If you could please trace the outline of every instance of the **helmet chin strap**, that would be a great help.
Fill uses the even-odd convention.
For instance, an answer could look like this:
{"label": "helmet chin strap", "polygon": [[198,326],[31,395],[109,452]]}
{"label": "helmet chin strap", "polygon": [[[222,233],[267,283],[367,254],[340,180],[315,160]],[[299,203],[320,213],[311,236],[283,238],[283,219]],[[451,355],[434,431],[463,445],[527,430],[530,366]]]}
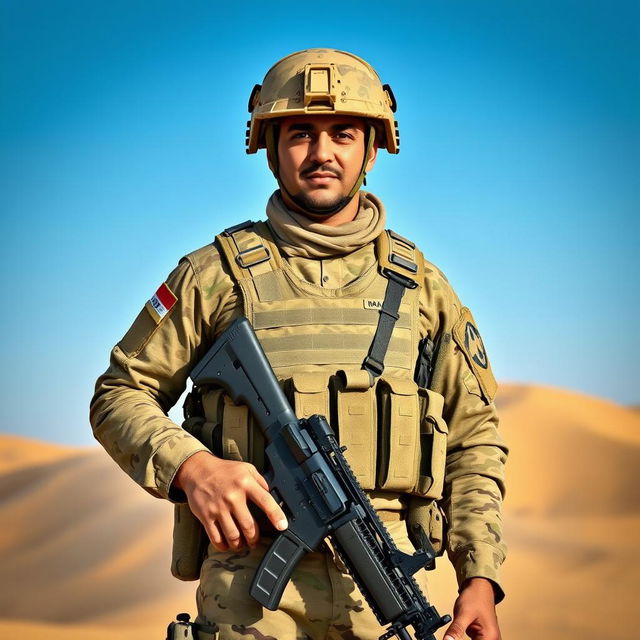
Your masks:
{"label": "helmet chin strap", "polygon": [[360,172],[358,177],[350,192],[331,207],[311,206],[303,201],[300,197],[293,194],[287,189],[280,178],[279,171],[279,162],[277,146],[279,133],[279,126],[275,123],[269,123],[265,129],[265,137],[266,147],[270,157],[272,166],[272,172],[277,181],[279,187],[302,211],[313,215],[326,216],[332,215],[343,209],[349,203],[359,190],[365,181],[366,177],[366,167],[370,153],[374,143],[375,137],[375,129],[373,125],[369,125],[365,135],[365,152]]}

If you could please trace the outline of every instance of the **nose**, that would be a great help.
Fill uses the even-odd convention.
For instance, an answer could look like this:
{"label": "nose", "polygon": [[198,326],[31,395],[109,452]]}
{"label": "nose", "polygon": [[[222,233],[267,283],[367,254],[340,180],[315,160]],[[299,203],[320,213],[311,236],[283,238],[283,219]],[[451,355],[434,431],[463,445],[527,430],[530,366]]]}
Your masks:
{"label": "nose", "polygon": [[321,131],[309,148],[309,159],[313,162],[319,165],[325,164],[333,159],[333,152],[331,144],[331,138],[327,132]]}

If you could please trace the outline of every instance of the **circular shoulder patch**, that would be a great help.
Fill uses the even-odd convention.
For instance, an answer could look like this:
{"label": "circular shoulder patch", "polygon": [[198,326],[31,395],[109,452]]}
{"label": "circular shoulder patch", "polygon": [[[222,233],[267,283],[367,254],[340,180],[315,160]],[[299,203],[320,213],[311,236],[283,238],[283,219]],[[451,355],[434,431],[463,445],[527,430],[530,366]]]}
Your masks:
{"label": "circular shoulder patch", "polygon": [[478,382],[482,391],[485,401],[492,402],[497,390],[497,384],[493,375],[484,344],[472,315],[467,307],[463,307],[459,318],[453,328],[452,334],[456,343],[465,356],[467,362]]}
{"label": "circular shoulder patch", "polygon": [[471,358],[476,364],[484,369],[488,369],[488,359],[484,345],[478,330],[474,324],[468,321],[465,328],[464,335],[465,350]]}

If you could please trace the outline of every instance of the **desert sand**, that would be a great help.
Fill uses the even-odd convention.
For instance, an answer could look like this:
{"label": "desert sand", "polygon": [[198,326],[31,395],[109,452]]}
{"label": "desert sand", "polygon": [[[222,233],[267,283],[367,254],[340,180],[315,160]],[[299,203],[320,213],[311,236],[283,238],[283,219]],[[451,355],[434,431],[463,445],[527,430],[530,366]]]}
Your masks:
{"label": "desert sand", "polygon": [[[625,640],[635,639],[640,621],[636,605],[640,571],[640,490],[637,483],[640,458],[640,412],[599,399],[559,389],[521,385],[503,385],[498,399],[502,430],[511,450],[505,511],[505,531],[510,550],[504,569],[506,599],[498,608],[504,640],[574,640],[590,637]],[[76,449],[0,434],[0,637],[24,640],[163,640],[167,622],[180,610],[195,613],[194,594],[196,584],[176,581],[169,574],[172,510],[169,504],[152,498],[125,476],[99,447]],[[456,589],[453,573],[445,558],[432,575],[431,598],[441,612],[451,612]]]}

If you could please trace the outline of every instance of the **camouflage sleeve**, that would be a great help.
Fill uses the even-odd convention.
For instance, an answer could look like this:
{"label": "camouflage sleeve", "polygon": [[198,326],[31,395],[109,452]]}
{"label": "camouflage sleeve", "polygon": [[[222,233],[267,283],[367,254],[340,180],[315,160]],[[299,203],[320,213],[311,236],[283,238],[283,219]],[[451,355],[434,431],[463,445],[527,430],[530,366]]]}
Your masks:
{"label": "camouflage sleeve", "polygon": [[502,534],[502,500],[505,492],[504,469],[508,450],[498,430],[498,417],[493,399],[497,388],[483,343],[472,315],[460,302],[442,274],[434,268],[433,275],[438,274],[439,290],[432,302],[439,311],[427,313],[425,324],[433,327],[441,339],[432,383],[432,387],[444,396],[444,417],[449,429],[443,496],[441,503],[448,524],[447,553],[455,569],[459,586],[471,577],[484,577],[493,581],[497,602],[503,599],[504,593],[501,584],[500,568],[505,558],[506,550]]}
{"label": "camouflage sleeve", "polygon": [[221,268],[218,253],[211,247],[204,260],[196,254],[183,258],[161,287],[160,301],[165,303],[158,308],[156,300],[147,302],[124,337],[112,350],[109,368],[97,381],[90,409],[90,419],[94,435],[119,466],[141,486],[156,497],[182,501],[184,496],[170,487],[176,472],[186,458],[206,448],[167,417],[167,413],[184,391],[189,372],[212,341],[215,325],[228,323],[237,303],[232,282]]}

